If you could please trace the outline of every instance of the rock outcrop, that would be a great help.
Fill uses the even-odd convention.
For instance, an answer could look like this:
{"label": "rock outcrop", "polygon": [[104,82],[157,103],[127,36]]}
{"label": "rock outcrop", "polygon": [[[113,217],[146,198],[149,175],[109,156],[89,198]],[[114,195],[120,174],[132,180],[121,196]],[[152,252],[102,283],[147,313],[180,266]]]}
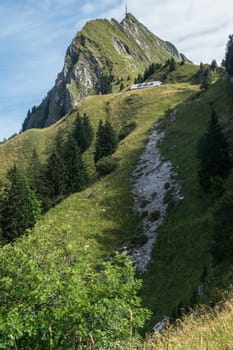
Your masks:
{"label": "rock outcrop", "polygon": [[162,40],[153,34],[131,14],[127,14],[123,21],[119,23],[115,20],[96,20],[88,22],[73,40],[67,50],[64,65],[62,72],[58,74],[55,85],[48,93],[46,97],[38,107],[32,109],[29,113],[23,124],[22,131],[37,127],[41,128],[49,126],[58,120],[75,107],[80,100],[89,95],[105,93],[109,92],[112,88],[118,91],[119,89],[118,85],[120,81],[126,81],[130,75],[132,79],[145,69],[151,63],[155,62],[157,63],[164,62],[172,56],[179,61],[181,57],[175,46],[168,42]]}

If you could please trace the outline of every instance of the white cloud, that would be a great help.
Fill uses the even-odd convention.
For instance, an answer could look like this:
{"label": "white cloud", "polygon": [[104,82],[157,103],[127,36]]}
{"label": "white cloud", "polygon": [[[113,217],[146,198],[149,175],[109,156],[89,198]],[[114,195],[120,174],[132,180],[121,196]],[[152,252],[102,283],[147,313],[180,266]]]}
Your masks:
{"label": "white cloud", "polygon": [[[128,3],[129,10],[151,30],[156,34],[164,39],[172,42],[177,46],[180,51],[184,53],[197,63],[201,61],[209,62],[214,58],[221,60],[224,55],[225,47],[228,36],[232,31],[233,14],[230,10],[232,7],[232,2],[228,0],[223,0],[220,2],[209,0],[175,0],[152,1],[148,0],[141,2],[136,2],[133,0],[129,0]],[[216,36],[216,40],[214,43],[211,37]],[[196,45],[199,38],[200,43],[199,47]],[[186,40],[182,40],[185,36]],[[189,49],[187,53],[187,48]]]}

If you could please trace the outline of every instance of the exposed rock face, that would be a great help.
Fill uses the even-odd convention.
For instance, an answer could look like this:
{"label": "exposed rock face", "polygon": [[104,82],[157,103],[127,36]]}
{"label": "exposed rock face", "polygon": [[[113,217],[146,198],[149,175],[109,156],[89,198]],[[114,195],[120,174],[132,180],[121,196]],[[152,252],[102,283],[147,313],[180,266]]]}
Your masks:
{"label": "exposed rock face", "polygon": [[[159,144],[166,134],[164,132],[158,133],[156,125],[149,134],[148,142],[142,154],[132,175],[132,180],[133,186],[132,191],[135,201],[135,209],[142,218],[143,229],[144,233],[148,240],[145,244],[140,247],[134,249],[130,252],[136,267],[139,272],[144,273],[147,269],[148,265],[151,260],[151,256],[154,245],[156,241],[157,231],[158,227],[162,224],[167,210],[167,205],[165,198],[168,193],[176,204],[180,203],[184,198],[180,191],[181,189],[180,184],[174,180],[175,173],[172,164],[169,160],[165,161],[161,156],[159,146]],[[176,117],[177,110],[176,110],[170,114],[170,120],[173,121]]]}
{"label": "exposed rock face", "polygon": [[105,83],[104,78],[112,85],[120,78],[127,81],[128,75],[135,76],[146,68],[150,63],[157,62],[163,62],[172,56],[179,60],[181,59],[179,52],[171,43],[163,41],[154,35],[131,14],[127,14],[124,20],[120,23],[113,19],[111,21],[105,20],[97,20],[88,22],[80,32],[76,36],[68,47],[62,72],[58,74],[55,85],[49,92],[38,108],[33,108],[33,110],[24,121],[22,131],[36,127],[42,128],[51,125],[71,110],[83,98],[89,95],[105,93],[103,87]]}

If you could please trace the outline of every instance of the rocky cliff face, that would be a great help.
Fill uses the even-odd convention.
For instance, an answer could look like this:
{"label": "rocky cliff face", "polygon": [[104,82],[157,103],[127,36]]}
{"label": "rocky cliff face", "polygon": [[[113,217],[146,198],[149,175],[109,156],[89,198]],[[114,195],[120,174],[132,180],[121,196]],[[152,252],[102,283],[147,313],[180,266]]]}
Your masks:
{"label": "rocky cliff face", "polygon": [[23,124],[22,131],[36,127],[42,128],[49,126],[58,120],[72,109],[83,98],[89,95],[105,93],[111,90],[119,91],[120,82],[125,81],[131,77],[132,79],[141,72],[151,63],[156,62],[156,63],[163,62],[172,56],[179,60],[182,58],[175,46],[168,42],[163,41],[154,35],[131,14],[127,14],[124,20],[120,23],[113,19],[111,21],[105,20],[97,20],[88,22],[73,40],[67,50],[64,65],[62,72],[58,74],[54,87],[49,91],[46,97],[38,107],[34,108],[28,115]]}

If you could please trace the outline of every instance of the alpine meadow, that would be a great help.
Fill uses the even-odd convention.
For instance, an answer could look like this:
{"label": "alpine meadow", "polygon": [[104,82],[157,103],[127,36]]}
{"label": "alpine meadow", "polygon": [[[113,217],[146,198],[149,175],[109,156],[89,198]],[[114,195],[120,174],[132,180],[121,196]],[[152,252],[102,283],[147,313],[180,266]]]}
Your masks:
{"label": "alpine meadow", "polygon": [[226,38],[226,49],[221,66],[214,59],[208,64],[195,65],[171,43],[158,38],[128,11],[122,21],[100,19],[88,21],[72,41],[66,52],[63,69],[57,76],[55,84],[38,106],[31,106],[22,124],[21,132],[0,143],[0,349],[36,350],[75,349],[80,350],[193,349],[233,349],[233,303],[233,215],[233,34]]}

